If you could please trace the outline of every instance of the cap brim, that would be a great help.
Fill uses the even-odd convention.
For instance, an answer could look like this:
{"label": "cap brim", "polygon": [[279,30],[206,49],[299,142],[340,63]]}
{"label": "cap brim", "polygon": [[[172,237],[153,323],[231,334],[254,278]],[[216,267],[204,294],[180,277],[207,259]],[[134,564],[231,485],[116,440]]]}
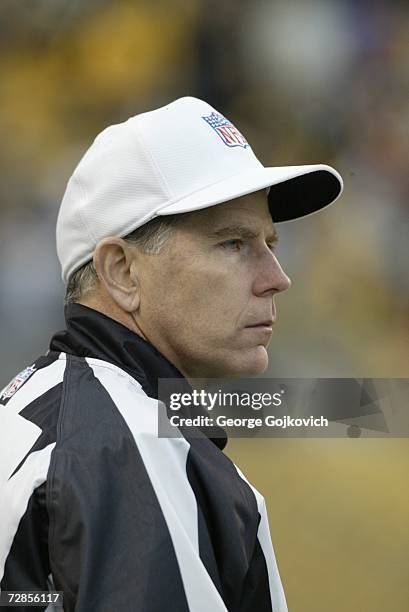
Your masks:
{"label": "cap brim", "polygon": [[342,179],[338,172],[328,165],[304,165],[266,168],[262,167],[229,178],[191,194],[156,211],[159,216],[188,212],[201,209],[225,202],[270,187],[268,198],[270,210],[274,222],[281,222],[299,218],[317,212],[335,201],[341,193],[343,188]]}

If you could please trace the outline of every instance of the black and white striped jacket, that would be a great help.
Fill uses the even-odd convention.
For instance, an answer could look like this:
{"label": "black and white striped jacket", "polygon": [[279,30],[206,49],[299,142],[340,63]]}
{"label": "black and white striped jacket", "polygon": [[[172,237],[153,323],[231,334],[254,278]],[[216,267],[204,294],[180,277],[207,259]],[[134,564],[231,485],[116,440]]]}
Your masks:
{"label": "black and white striped jacket", "polygon": [[0,585],[2,590],[59,590],[64,592],[64,610],[80,612],[283,612],[287,609],[270,537],[264,500],[223,452],[226,439],[208,438],[157,438],[157,378],[182,376],[154,347],[117,322],[85,306],[74,304],[66,309],[67,330],[53,336],[49,352],[15,378],[0,394]]}

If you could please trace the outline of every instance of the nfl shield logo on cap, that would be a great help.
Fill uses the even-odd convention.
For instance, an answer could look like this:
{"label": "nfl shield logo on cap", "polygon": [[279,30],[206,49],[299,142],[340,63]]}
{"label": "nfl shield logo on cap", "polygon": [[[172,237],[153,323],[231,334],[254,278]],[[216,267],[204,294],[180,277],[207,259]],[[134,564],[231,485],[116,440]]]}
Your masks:
{"label": "nfl shield logo on cap", "polygon": [[227,119],[222,115],[216,112],[212,112],[210,115],[202,117],[215,131],[225,144],[230,147],[235,147],[239,146],[245,148],[250,146],[244,137],[236,127]]}

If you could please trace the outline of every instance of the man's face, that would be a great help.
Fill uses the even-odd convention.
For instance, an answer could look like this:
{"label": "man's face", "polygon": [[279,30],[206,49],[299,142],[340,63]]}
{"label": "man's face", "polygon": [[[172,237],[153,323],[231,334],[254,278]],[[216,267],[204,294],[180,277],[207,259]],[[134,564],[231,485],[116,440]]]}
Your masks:
{"label": "man's face", "polygon": [[272,250],[277,238],[268,207],[265,192],[262,191],[186,215],[181,219],[159,253],[155,255],[138,255],[138,274],[140,286],[140,309],[134,313],[136,323],[146,338],[188,378],[232,377],[262,373],[268,365],[267,349],[276,317],[274,294],[290,287],[290,281],[281,268]]}

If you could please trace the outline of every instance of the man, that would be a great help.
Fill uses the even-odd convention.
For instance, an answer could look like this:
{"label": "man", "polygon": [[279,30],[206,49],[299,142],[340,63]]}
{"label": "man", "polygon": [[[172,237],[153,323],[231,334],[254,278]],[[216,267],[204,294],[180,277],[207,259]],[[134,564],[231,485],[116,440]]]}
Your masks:
{"label": "man", "polygon": [[1,393],[1,481],[0,572],[2,590],[63,590],[65,611],[211,612],[282,612],[287,609],[271,543],[264,500],[223,452],[226,440],[205,430],[197,437],[157,438],[158,379],[183,377],[187,379],[253,375],[264,371],[268,361],[267,350],[276,316],[274,294],[288,289],[290,282],[273,254],[277,236],[273,222],[289,220],[318,210],[338,197],[343,186],[339,175],[329,166],[263,168],[236,127],[206,103],[194,98],[181,98],[163,108],[136,116],[101,133],[81,160],[67,186],[57,222],[57,248],[66,284],[66,330],[53,336],[49,352],[19,374]]}

